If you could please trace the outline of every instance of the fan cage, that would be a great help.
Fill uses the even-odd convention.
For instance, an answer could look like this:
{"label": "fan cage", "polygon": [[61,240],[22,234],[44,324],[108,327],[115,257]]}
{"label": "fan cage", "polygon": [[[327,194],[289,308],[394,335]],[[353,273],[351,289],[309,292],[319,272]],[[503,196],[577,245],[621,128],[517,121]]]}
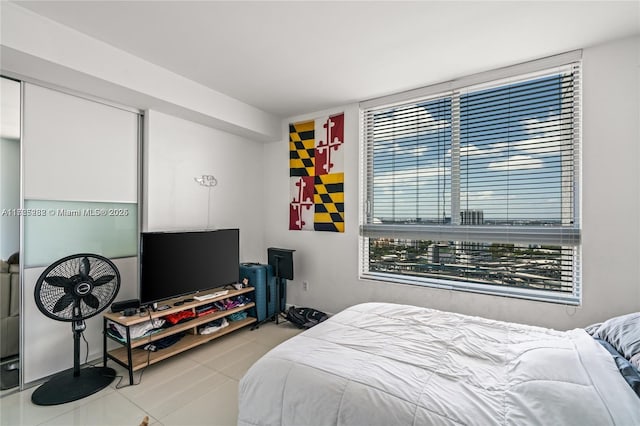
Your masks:
{"label": "fan cage", "polygon": [[[41,311],[48,317],[62,321],[71,321],[87,319],[97,314],[103,310],[113,301],[119,289],[120,281],[120,275],[116,267],[109,259],[93,254],[78,254],[61,259],[50,266],[40,277],[36,285],[35,294],[36,303]],[[93,287],[89,293],[97,299],[99,303],[97,308],[88,305],[82,296],[79,299],[80,316],[74,316],[74,307],[77,303],[75,300],[62,310],[54,312],[56,303],[69,292],[65,288],[49,284],[48,279],[56,276],[80,280],[80,271],[85,257],[89,263],[89,271],[88,276],[94,281],[111,274],[113,279],[102,285]]]}

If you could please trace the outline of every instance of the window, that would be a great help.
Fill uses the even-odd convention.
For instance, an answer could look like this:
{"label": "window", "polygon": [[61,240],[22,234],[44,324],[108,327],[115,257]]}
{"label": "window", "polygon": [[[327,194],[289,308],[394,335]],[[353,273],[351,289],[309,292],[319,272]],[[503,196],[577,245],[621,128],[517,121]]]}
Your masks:
{"label": "window", "polygon": [[564,55],[462,79],[453,82],[362,103],[362,152],[361,277],[366,278],[574,304],[580,304],[579,142],[580,138],[580,80],[579,51]]}

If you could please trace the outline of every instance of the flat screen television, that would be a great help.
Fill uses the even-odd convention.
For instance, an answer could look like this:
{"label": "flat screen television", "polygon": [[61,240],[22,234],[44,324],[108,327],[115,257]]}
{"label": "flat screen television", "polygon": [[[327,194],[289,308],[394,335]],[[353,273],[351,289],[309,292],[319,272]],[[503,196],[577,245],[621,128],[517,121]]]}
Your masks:
{"label": "flat screen television", "polygon": [[168,299],[200,292],[210,289],[239,282],[239,229],[223,229],[221,230],[172,232],[147,232],[141,234],[140,273],[140,303],[146,305]]}

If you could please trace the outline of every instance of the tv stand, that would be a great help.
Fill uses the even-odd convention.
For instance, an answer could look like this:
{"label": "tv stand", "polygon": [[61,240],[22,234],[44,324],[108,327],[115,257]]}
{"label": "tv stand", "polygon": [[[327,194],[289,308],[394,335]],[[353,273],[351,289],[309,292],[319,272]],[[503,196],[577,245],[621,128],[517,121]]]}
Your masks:
{"label": "tv stand", "polygon": [[[198,317],[184,323],[180,323],[153,334],[136,339],[130,339],[130,326],[175,313],[187,310],[195,311],[197,307],[240,295],[254,292],[254,287],[248,287],[238,290],[230,290],[225,294],[220,295],[221,288],[213,289],[203,295],[212,294],[210,298],[202,300],[189,300],[181,297],[164,301],[163,305],[169,305],[168,309],[154,311],[150,310],[143,314],[131,316],[124,316],[120,313],[104,313],[103,318],[103,365],[106,366],[109,358],[127,369],[129,374],[129,382],[133,386],[133,372],[210,341],[244,327],[257,321],[255,317],[250,317],[237,321],[230,321],[228,326],[210,334],[199,335],[197,330],[198,326],[234,313],[244,311],[255,307],[255,302],[224,311],[218,311]],[[187,333],[182,339],[170,347],[154,352],[143,350],[144,345],[181,332]],[[121,342],[107,333],[109,320],[126,328],[126,342]],[[107,351],[107,338],[116,342],[122,347]],[[181,306],[173,306],[177,302],[182,302]],[[250,299],[256,298],[251,294]]]}

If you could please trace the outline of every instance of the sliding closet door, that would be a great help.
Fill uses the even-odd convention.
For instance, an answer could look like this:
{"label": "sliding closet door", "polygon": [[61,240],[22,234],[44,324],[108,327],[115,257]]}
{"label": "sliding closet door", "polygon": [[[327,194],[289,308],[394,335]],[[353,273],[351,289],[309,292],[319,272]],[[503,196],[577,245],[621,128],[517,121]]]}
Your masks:
{"label": "sliding closet door", "polygon": [[[137,113],[31,84],[25,84],[24,98],[23,173],[23,192],[25,209],[43,214],[24,216],[22,263],[24,261],[23,302],[24,346],[23,381],[29,383],[73,366],[73,343],[70,323],[55,321],[43,315],[35,305],[34,290],[37,279],[47,266],[64,256],[84,252],[100,254],[112,259],[120,271],[122,279],[121,287],[117,300],[137,297],[138,185],[138,156],[140,117]],[[99,315],[88,320],[85,335],[88,342],[89,360],[98,357],[102,349],[102,319]],[[87,349],[83,346],[81,361],[85,359]]]}

